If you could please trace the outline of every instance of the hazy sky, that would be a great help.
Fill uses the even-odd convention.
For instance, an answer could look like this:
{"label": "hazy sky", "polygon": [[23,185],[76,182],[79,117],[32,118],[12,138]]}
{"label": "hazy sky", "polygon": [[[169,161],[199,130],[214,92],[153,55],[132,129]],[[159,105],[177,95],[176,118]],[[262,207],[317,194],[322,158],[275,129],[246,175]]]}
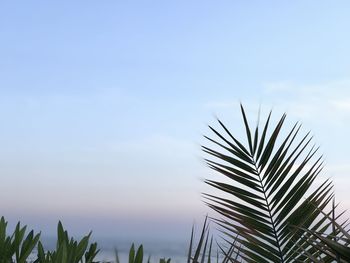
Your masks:
{"label": "hazy sky", "polygon": [[0,211],[10,222],[21,220],[33,227],[54,234],[57,220],[61,219],[75,233],[83,233],[93,229],[96,236],[148,237],[152,234],[157,237],[178,238],[188,234],[194,219],[199,220],[209,211],[202,203],[200,194],[205,188],[200,179],[213,175],[202,162],[199,145],[204,142],[201,135],[209,133],[206,124],[215,122],[215,114],[232,127],[240,127],[239,100],[245,104],[254,122],[260,104],[264,114],[273,107],[276,117],[287,110],[290,124],[299,119],[304,123],[305,132],[311,129],[325,156],[326,168],[323,177],[332,177],[336,186],[336,193],[344,208],[350,208],[347,190],[350,186],[349,142],[350,122],[350,2],[344,1],[202,1],[1,1],[0,6],[0,161]]}

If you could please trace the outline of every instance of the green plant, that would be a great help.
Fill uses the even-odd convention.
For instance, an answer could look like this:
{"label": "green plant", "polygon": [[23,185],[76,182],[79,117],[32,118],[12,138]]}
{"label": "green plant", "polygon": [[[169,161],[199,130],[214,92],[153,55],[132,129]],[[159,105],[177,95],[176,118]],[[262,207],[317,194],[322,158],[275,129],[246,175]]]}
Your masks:
{"label": "green plant", "polygon": [[[219,253],[217,250],[215,254],[212,252],[213,246],[213,237],[210,238],[210,243],[208,243],[209,239],[209,228],[208,217],[206,217],[202,228],[200,237],[196,246],[194,243],[194,226],[192,229],[187,259],[187,263],[197,263],[201,262],[202,263],[206,262],[209,263],[214,262],[218,263],[220,262],[224,263],[231,262],[236,262],[239,255],[240,251],[239,249],[235,250],[235,246],[236,240],[230,241],[224,240],[230,246],[225,249],[221,245],[217,243],[217,245],[220,250],[221,257],[219,259]],[[213,260],[216,259],[216,261]]]}
{"label": "green plant", "polygon": [[142,263],[143,259],[143,247],[141,244],[137,250],[136,254],[135,256],[135,251],[134,244],[132,244],[132,245],[129,252],[129,263]]}
{"label": "green plant", "polygon": [[34,235],[33,230],[29,232],[25,238],[26,226],[22,227],[20,226],[20,222],[18,222],[12,235],[8,236],[6,232],[7,227],[7,223],[3,217],[1,217],[0,222],[0,262],[5,263],[10,263],[14,262],[21,263],[25,263],[33,250],[37,244],[40,236],[40,234]]}
{"label": "green plant", "polygon": [[73,238],[69,238],[68,233],[59,221],[57,229],[57,242],[55,251],[49,251],[45,252],[42,244],[39,240],[38,247],[38,251],[36,263],[79,263],[77,262],[93,263],[95,258],[99,251],[97,248],[97,243],[91,243],[88,249],[89,239],[91,235],[91,231],[87,236],[84,236],[79,242],[74,240]]}
{"label": "green plant", "polygon": [[332,208],[328,213],[321,211],[321,212],[328,222],[330,222],[331,227],[331,231],[327,233],[318,232],[307,229],[301,229],[305,231],[304,237],[308,240],[309,245],[313,247],[316,252],[314,254],[306,253],[309,259],[313,261],[322,262],[330,262],[334,261],[339,262],[350,262],[350,235],[348,230],[346,230],[347,221],[340,224],[336,223],[344,212],[337,216],[336,215],[336,208],[334,198]]}
{"label": "green plant", "polygon": [[[144,254],[143,251],[143,245],[140,245],[136,251],[136,255],[135,252],[135,247],[133,243],[129,251],[129,258],[128,262],[131,263],[142,263],[143,261]],[[162,263],[170,263],[171,261],[171,259],[162,258],[159,262]],[[115,249],[115,253],[116,263],[120,263],[119,257],[117,249]],[[150,255],[147,260],[147,263],[150,263]]]}
{"label": "green plant", "polygon": [[315,189],[312,184],[322,169],[322,162],[321,157],[315,157],[318,148],[310,147],[311,139],[308,133],[300,138],[298,136],[301,125],[295,124],[289,132],[281,139],[281,131],[286,117],[284,113],[270,133],[269,131],[271,112],[269,115],[260,134],[259,123],[254,129],[250,129],[243,105],[241,109],[247,142],[246,144],[238,140],[219,119],[218,123],[223,130],[223,134],[210,126],[211,131],[215,134],[216,139],[204,136],[213,145],[209,147],[203,145],[203,151],[212,157],[205,159],[209,167],[228,178],[228,182],[209,180],[204,181],[209,185],[221,191],[222,195],[205,194],[207,204],[225,218],[215,220],[223,232],[231,236],[237,236],[237,242],[234,246],[241,251],[240,257],[242,261],[253,262],[303,262],[309,259],[307,254],[313,255],[315,251],[314,247],[309,245],[311,237],[305,238],[305,229],[315,233],[324,233],[330,226],[321,212],[327,205],[332,198],[332,184],[327,180]]}

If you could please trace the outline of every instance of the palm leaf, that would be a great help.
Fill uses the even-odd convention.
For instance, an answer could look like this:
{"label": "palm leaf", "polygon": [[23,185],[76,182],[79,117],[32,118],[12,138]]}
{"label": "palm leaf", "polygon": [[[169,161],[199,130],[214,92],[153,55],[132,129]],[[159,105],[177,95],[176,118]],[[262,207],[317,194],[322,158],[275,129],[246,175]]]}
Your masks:
{"label": "palm leaf", "polygon": [[[200,236],[197,244],[195,244],[194,235],[194,227],[192,227],[191,235],[187,260],[188,263],[209,263],[213,262],[212,256],[212,252],[213,246],[212,247],[213,240],[212,236],[209,243],[209,227],[208,218],[207,215],[203,224]],[[219,249],[220,247],[222,257],[220,263],[234,262],[238,262],[237,258],[239,255],[240,249],[234,250],[236,247],[236,242],[237,236],[230,241],[226,240],[225,239],[225,243],[228,243],[230,247],[227,249],[225,249],[217,243]],[[217,258],[216,263],[219,263],[219,256],[217,253]]]}
{"label": "palm leaf", "polygon": [[317,157],[318,148],[311,145],[312,139],[308,132],[305,136],[300,136],[301,125],[295,124],[287,134],[283,135],[283,127],[286,117],[284,113],[271,131],[271,111],[264,125],[261,135],[259,135],[259,123],[255,128],[250,128],[244,108],[241,104],[241,111],[247,144],[236,138],[222,122],[218,120],[221,132],[210,126],[210,130],[214,133],[214,137],[205,136],[213,146],[202,146],[203,151],[210,156],[205,160],[210,168],[229,179],[229,181],[205,180],[207,184],[219,190],[223,195],[205,194],[206,203],[224,218],[216,220],[223,231],[240,237],[235,246],[240,248],[242,260],[249,262],[294,262],[300,253],[314,255],[314,247],[308,243],[315,238],[310,233],[306,236],[300,228],[311,229],[315,232],[327,229],[330,225],[325,222],[324,217],[319,209],[315,208],[314,204],[323,208],[330,202],[332,195],[332,182],[326,181],[315,189],[314,182],[323,168],[322,157]]}
{"label": "palm leaf", "polygon": [[324,215],[323,219],[328,222],[327,227],[331,226],[331,232],[328,231],[327,233],[320,231],[316,231],[313,229],[303,229],[307,235],[313,237],[309,243],[319,255],[323,261],[328,262],[336,261],[337,262],[350,262],[350,235],[349,230],[346,230],[347,226],[347,220],[340,224],[337,222],[345,212],[345,211],[336,216],[336,207],[335,202],[333,197],[333,202],[332,209],[326,214],[321,207],[317,207],[317,203],[313,206]]}

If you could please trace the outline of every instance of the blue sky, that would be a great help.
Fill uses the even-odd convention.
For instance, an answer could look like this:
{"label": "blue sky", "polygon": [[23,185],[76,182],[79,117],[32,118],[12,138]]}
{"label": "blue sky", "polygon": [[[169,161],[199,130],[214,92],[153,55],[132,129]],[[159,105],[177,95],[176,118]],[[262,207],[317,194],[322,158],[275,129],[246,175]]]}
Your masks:
{"label": "blue sky", "polygon": [[199,193],[205,189],[199,178],[211,176],[201,159],[199,145],[203,143],[202,134],[208,132],[205,124],[214,123],[215,114],[234,127],[240,124],[238,102],[243,101],[254,121],[260,104],[264,113],[273,108],[277,115],[287,112],[291,123],[299,119],[304,123],[305,131],[311,129],[325,156],[326,166],[324,177],[333,177],[337,195],[345,208],[350,208],[346,190],[350,183],[348,141],[350,114],[350,70],[349,3],[322,1],[219,1],[62,1],[3,1],[0,5],[0,124],[0,174],[1,178],[0,205],[2,213],[12,221],[21,219],[37,229],[54,233],[57,220],[61,219],[78,234],[93,229],[95,234],[129,237],[164,236],[164,232],[170,231],[169,237],[180,238],[189,231],[193,220],[200,220],[208,210],[202,203]]}

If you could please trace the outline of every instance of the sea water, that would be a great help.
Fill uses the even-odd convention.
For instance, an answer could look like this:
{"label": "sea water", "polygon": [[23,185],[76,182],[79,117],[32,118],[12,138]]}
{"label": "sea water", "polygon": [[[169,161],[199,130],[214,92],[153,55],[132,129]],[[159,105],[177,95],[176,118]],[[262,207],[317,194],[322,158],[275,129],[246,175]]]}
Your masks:
{"label": "sea water", "polygon": [[[144,261],[146,263],[148,258],[150,257],[150,263],[159,263],[159,259],[163,258],[167,259],[170,258],[172,263],[180,263],[187,262],[188,245],[187,242],[177,241],[173,241],[150,240],[142,242],[143,247]],[[132,241],[125,241],[105,239],[94,240],[98,243],[99,252],[95,259],[96,261],[105,262],[116,262],[116,251],[118,252],[118,256],[121,263],[128,262],[129,251],[132,244]],[[47,238],[43,238],[44,250],[55,250],[55,239]],[[35,260],[37,252],[35,250],[30,257],[29,262]],[[134,243],[135,251],[139,247],[140,243]]]}
{"label": "sea water", "polygon": [[[175,241],[152,241],[148,240],[143,242],[144,259],[145,263],[150,256],[150,262],[158,263],[160,258],[164,258],[166,259],[171,258],[171,263],[181,263],[186,262],[186,255],[188,251],[188,246],[187,242]],[[128,241],[120,241],[107,243],[106,241],[101,243],[101,250],[98,257],[96,259],[100,261],[115,262],[115,250],[119,251],[118,252],[118,256],[121,262],[127,262],[129,252],[132,242]],[[135,251],[140,244],[135,243]]]}

